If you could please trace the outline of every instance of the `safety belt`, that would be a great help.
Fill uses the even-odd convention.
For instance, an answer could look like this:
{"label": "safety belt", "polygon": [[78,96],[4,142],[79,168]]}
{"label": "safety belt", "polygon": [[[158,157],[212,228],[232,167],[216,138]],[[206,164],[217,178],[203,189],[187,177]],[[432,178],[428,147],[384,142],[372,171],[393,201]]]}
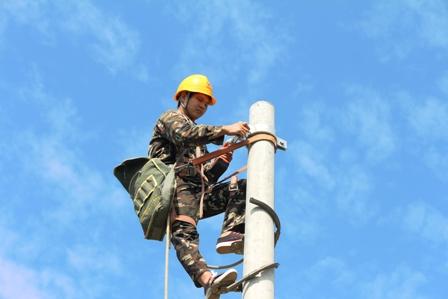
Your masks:
{"label": "safety belt", "polygon": [[199,165],[214,158],[218,157],[226,153],[233,151],[242,147],[250,145],[258,141],[264,140],[269,141],[273,144],[276,149],[277,147],[277,138],[273,135],[269,133],[259,132],[250,136],[246,139],[237,143],[229,145],[230,146],[225,147],[204,155],[191,160],[190,162],[195,166]]}

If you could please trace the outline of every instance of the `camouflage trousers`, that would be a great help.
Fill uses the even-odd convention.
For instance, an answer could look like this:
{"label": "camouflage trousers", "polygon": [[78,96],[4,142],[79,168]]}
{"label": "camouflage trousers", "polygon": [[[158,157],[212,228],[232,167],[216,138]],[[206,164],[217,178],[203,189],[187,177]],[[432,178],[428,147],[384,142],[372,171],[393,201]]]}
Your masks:
{"label": "camouflage trousers", "polygon": [[[238,181],[238,189],[230,191],[229,183],[225,183],[215,186],[211,191],[206,193],[203,204],[203,219],[225,212],[221,233],[229,231],[234,231],[244,233],[244,223],[246,187],[246,180],[243,179]],[[176,221],[172,223],[172,232],[171,241],[175,248],[178,259],[197,287],[201,287],[198,280],[201,275],[208,270],[206,262],[199,250],[199,235],[195,226],[189,223],[182,221]],[[176,178],[177,187],[173,207],[178,215],[186,215],[198,221],[199,208],[201,193],[201,187],[184,181],[180,178]]]}

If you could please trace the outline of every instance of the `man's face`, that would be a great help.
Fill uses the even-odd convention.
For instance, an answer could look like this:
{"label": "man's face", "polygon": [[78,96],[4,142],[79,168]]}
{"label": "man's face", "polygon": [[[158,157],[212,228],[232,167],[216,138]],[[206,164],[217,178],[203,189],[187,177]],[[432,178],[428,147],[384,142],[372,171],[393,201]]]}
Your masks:
{"label": "man's face", "polygon": [[210,100],[209,96],[199,93],[193,93],[188,102],[186,110],[189,115],[188,115],[193,121],[201,117],[206,111],[208,107]]}

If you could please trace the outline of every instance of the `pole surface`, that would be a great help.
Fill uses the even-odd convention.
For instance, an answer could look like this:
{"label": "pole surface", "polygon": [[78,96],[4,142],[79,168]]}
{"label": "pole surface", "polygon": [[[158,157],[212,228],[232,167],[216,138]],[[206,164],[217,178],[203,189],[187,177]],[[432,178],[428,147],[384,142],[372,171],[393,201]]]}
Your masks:
{"label": "pole surface", "polygon": [[[274,209],[274,162],[275,150],[274,146],[271,142],[262,140],[252,144],[249,150],[248,160],[246,202],[246,218],[244,252],[244,276],[259,268],[274,262],[274,233],[273,222],[268,214],[253,204],[249,203],[249,199],[252,197],[265,203]],[[251,133],[260,132],[267,132],[275,135],[275,113],[273,105],[265,101],[259,101],[250,106],[250,112],[249,121]],[[274,299],[274,268],[261,272],[260,276],[248,281],[243,288],[243,299]]]}

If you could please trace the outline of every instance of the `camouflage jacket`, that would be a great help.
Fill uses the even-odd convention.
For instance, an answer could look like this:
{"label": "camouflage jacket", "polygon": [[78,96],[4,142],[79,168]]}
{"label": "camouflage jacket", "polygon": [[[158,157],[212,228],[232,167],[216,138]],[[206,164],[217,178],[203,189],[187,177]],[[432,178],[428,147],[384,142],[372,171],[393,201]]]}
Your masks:
{"label": "camouflage jacket", "polygon": [[[162,114],[156,123],[149,146],[148,155],[152,158],[160,158],[164,163],[169,164],[177,163],[175,167],[181,170],[175,173],[185,180],[193,183],[200,184],[201,180],[199,172],[197,168],[187,163],[192,159],[208,152],[205,144],[212,143],[219,145],[223,143],[224,135],[219,136],[222,132],[222,126],[198,125],[186,116],[175,110],[171,110]],[[215,183],[224,172],[229,165],[221,159],[217,158],[207,162],[204,166],[204,173],[208,179],[208,183]],[[196,155],[197,147],[199,147],[198,155]]]}

